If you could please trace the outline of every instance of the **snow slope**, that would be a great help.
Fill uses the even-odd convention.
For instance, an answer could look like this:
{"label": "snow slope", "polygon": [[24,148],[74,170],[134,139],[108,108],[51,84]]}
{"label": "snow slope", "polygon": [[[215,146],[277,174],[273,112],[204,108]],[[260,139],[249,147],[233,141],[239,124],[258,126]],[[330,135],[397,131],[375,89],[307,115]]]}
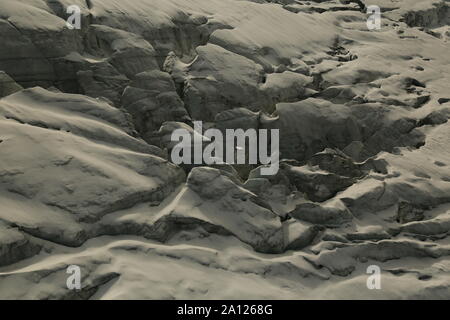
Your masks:
{"label": "snow slope", "polygon": [[[445,0],[362,1],[365,6],[377,4],[383,11],[381,30],[368,31],[366,11],[355,1],[148,0],[3,0],[0,5],[0,204],[0,299],[421,299],[450,299],[450,3]],[[207,127],[228,128],[280,129],[280,171],[274,176],[264,176],[257,165],[176,166],[168,160],[171,131],[183,127],[191,130],[193,121],[202,119]],[[68,265],[79,265],[82,272],[82,290],[72,291],[66,287]],[[82,30],[67,29],[67,6],[76,4],[82,9]],[[370,264],[381,267],[381,290],[369,290],[366,284]]]}

